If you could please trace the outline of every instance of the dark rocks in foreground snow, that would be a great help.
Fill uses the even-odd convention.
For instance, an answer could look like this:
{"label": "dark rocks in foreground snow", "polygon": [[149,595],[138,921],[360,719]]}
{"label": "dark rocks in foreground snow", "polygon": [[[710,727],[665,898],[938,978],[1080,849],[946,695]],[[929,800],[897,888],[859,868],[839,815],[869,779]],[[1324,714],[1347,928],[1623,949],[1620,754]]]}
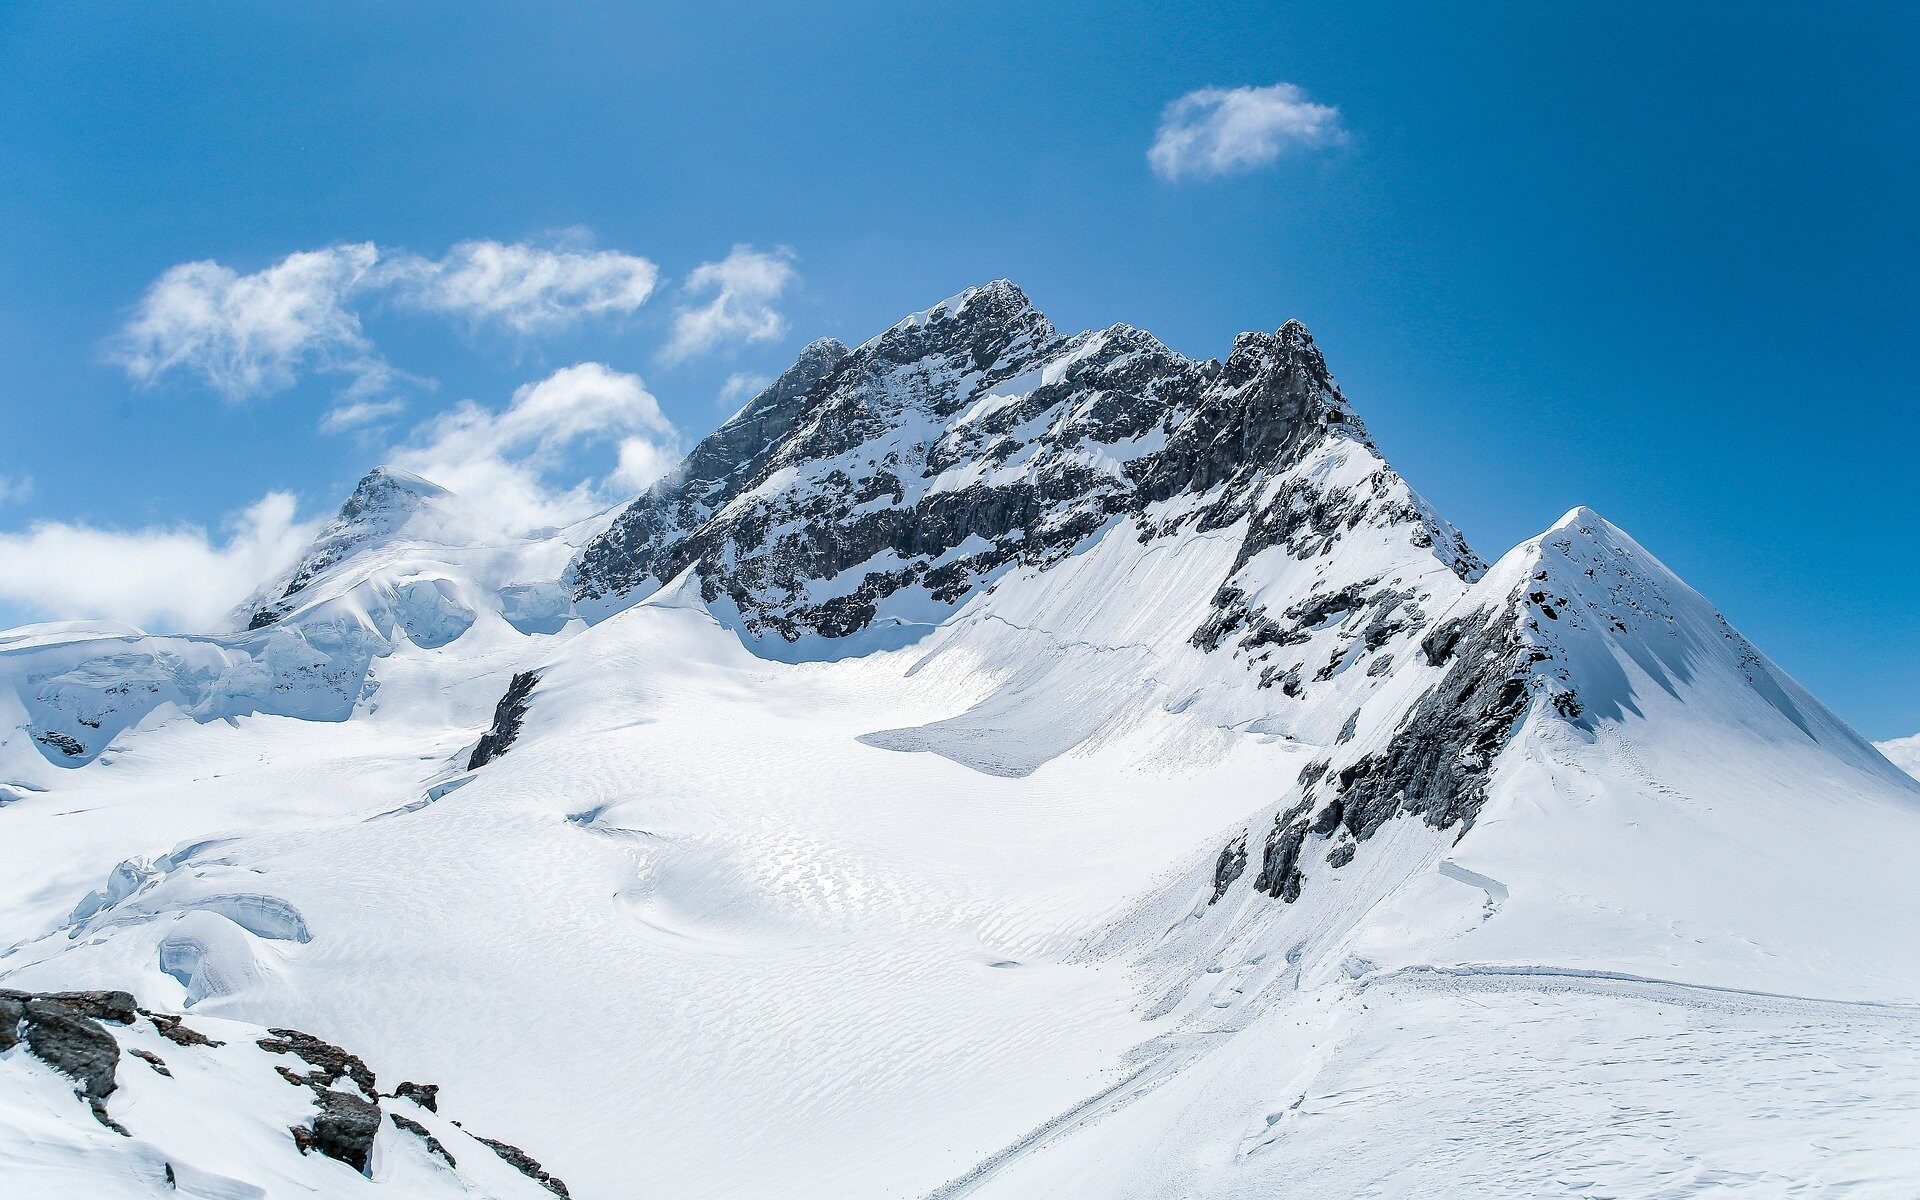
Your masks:
{"label": "dark rocks in foreground snow", "polygon": [[185,1025],[180,1017],[168,1014],[152,1012],[142,1009],[140,1013],[152,1021],[161,1036],[178,1045],[189,1047],[202,1046],[217,1047],[225,1043],[207,1037]]}
{"label": "dark rocks in foreground snow", "polygon": [[127,1023],[135,1017],[134,1001],[129,993],[99,991],[37,994],[0,989],[0,1051],[24,1041],[29,1053],[76,1081],[76,1091],[102,1125],[124,1135],[127,1131],[108,1116],[104,1101],[116,1089],[119,1044],[100,1022]]}
{"label": "dark rocks in foreground snow", "polygon": [[[373,1072],[359,1057],[317,1037],[296,1030],[279,1028],[269,1030],[272,1036],[257,1040],[260,1048],[271,1053],[295,1055],[313,1069],[304,1075],[284,1067],[278,1068],[283,1078],[293,1085],[308,1087],[314,1094],[317,1113],[310,1125],[292,1127],[290,1133],[302,1153],[318,1152],[366,1174],[370,1168],[372,1148],[382,1118]],[[344,1079],[359,1089],[359,1093],[329,1086]]]}
{"label": "dark rocks in foreground snow", "polygon": [[141,1049],[134,1049],[130,1052],[134,1057],[146,1062],[158,1073],[164,1076],[171,1077],[171,1072],[162,1058],[152,1052]]}
{"label": "dark rocks in foreground snow", "polygon": [[538,1162],[516,1147],[504,1142],[476,1136],[477,1140],[491,1148],[497,1155],[529,1178],[539,1183],[558,1196],[569,1197],[569,1192],[564,1182],[546,1172]]}
{"label": "dark rocks in foreground snow", "polygon": [[[187,1027],[179,1016],[140,1009],[129,992],[105,990],[35,993],[0,988],[0,1052],[19,1049],[74,1081],[74,1093],[103,1127],[123,1136],[135,1136],[107,1112],[107,1101],[117,1091],[122,1046],[113,1029],[150,1021],[154,1032],[182,1048],[170,1054],[172,1066],[150,1050],[131,1043],[126,1051],[164,1079],[152,1082],[163,1088],[177,1086],[176,1073],[212,1064],[196,1056],[224,1045]],[[383,1112],[373,1070],[357,1055],[315,1036],[294,1029],[274,1028],[256,1042],[268,1054],[292,1056],[308,1069],[304,1072],[276,1065],[281,1080],[312,1093],[312,1119],[287,1130],[300,1153],[323,1155],[373,1179],[373,1152],[383,1119],[390,1115],[396,1127],[420,1140],[426,1151],[454,1169],[455,1155],[424,1123],[402,1114]],[[528,1178],[563,1198],[568,1188],[523,1151],[505,1142],[476,1138]],[[437,1114],[438,1086],[408,1081],[396,1088],[395,1097]],[[171,1161],[159,1166],[170,1187],[183,1185]],[[216,1069],[230,1072],[244,1061],[223,1057]],[[139,1126],[142,1110],[136,1106],[121,1114]]]}
{"label": "dark rocks in foreground snow", "polygon": [[396,1098],[409,1100],[430,1112],[438,1112],[437,1095],[440,1087],[435,1084],[421,1084],[409,1081],[402,1081],[391,1095]]}
{"label": "dark rocks in foreground snow", "polygon": [[369,1170],[374,1139],[377,1135],[382,1114],[377,1104],[347,1092],[316,1088],[316,1102],[319,1112],[310,1126],[292,1128],[291,1134],[303,1153],[315,1151],[341,1162],[364,1174]]}
{"label": "dark rocks in foreground snow", "polygon": [[[361,1058],[331,1043],[294,1029],[275,1028],[257,1044],[265,1051],[295,1055],[313,1068],[306,1076],[282,1067],[281,1074],[290,1083],[312,1089],[318,1111],[312,1123],[289,1130],[303,1153],[317,1152],[342,1162],[365,1174],[370,1170],[372,1149],[383,1116],[390,1116],[395,1126],[421,1139],[427,1149],[452,1167],[456,1165],[452,1153],[421,1123],[398,1113],[384,1113],[374,1073]],[[511,1144],[475,1137],[524,1174],[562,1197],[569,1195],[564,1184],[544,1171],[539,1163]],[[404,1099],[429,1112],[438,1112],[438,1085],[403,1081],[390,1098]],[[329,1086],[344,1080],[352,1087]]]}
{"label": "dark rocks in foreground snow", "polygon": [[357,1056],[321,1039],[296,1030],[275,1028],[268,1031],[274,1036],[258,1040],[259,1047],[270,1052],[294,1054],[315,1068],[303,1081],[315,1085],[332,1085],[345,1075],[370,1096],[375,1094],[375,1075],[366,1063]]}
{"label": "dark rocks in foreground snow", "polygon": [[452,1155],[439,1140],[423,1125],[403,1115],[395,1113],[389,1115],[396,1127],[412,1134],[421,1140],[429,1152],[439,1157],[450,1167],[457,1167],[457,1163]]}

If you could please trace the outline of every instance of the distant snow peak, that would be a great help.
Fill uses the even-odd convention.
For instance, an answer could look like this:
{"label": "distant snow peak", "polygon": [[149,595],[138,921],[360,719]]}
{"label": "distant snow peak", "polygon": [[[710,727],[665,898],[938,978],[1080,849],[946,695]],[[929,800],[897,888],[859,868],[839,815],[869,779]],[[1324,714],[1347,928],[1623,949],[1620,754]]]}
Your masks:
{"label": "distant snow peak", "polygon": [[271,583],[247,603],[246,628],[258,629],[273,623],[289,612],[297,596],[323,574],[349,558],[394,537],[424,515],[435,528],[419,531],[429,536],[451,532],[463,525],[471,532],[480,522],[452,492],[418,475],[388,466],[377,466],[364,475],[339,510],[283,579]]}

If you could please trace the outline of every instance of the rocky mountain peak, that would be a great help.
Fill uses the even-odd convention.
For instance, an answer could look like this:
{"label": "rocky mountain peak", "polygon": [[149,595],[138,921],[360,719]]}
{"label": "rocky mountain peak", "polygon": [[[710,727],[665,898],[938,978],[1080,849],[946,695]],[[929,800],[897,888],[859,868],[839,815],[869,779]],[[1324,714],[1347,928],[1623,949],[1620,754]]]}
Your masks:
{"label": "rocky mountain peak", "polygon": [[1034,356],[1060,339],[1058,331],[1019,287],[1005,279],[968,289],[899,322],[855,351],[856,359],[871,371],[919,363],[931,368],[967,372],[984,372]]}
{"label": "rocky mountain peak", "polygon": [[411,510],[423,502],[451,497],[452,493],[443,487],[415,474],[384,465],[375,467],[362,477],[337,514],[337,521],[348,523],[362,521],[387,513]]}
{"label": "rocky mountain peak", "polygon": [[[1016,284],[998,279],[911,315],[850,352],[831,342],[811,345],[791,369],[691,454],[682,473],[632,504],[577,557],[568,579],[589,613],[646,595],[693,566],[707,601],[735,609],[750,636],[843,638],[874,626],[915,625],[952,606],[1017,563],[1047,565],[1112,520],[1132,517],[1156,537],[1174,534],[1197,518],[1202,529],[1223,527],[1270,507],[1268,482],[1292,471],[1324,440],[1338,435],[1372,452],[1304,325],[1291,321],[1273,333],[1242,334],[1226,362],[1190,360],[1130,325],[1063,337]],[[1310,479],[1292,482],[1248,555],[1278,539],[1306,547],[1301,522],[1360,521],[1364,512],[1409,530],[1410,553],[1469,561],[1463,545],[1374,457],[1364,494],[1343,486],[1337,499]],[[1154,517],[1147,511],[1189,497]]]}
{"label": "rocky mountain peak", "polygon": [[1311,333],[1298,320],[1289,320],[1273,333],[1254,331],[1237,334],[1225,366],[1228,378],[1235,382],[1244,382],[1260,376],[1280,376],[1299,390],[1338,395],[1338,388]]}

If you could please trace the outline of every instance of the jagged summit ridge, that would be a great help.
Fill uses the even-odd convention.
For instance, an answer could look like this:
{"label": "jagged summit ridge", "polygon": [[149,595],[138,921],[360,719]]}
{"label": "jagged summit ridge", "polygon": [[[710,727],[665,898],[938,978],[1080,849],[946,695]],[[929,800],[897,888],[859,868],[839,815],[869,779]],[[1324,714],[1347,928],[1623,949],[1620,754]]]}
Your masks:
{"label": "jagged summit ridge", "polygon": [[[576,558],[567,578],[584,607],[619,608],[692,569],[707,601],[733,613],[749,637],[842,639],[867,631],[924,629],[1013,565],[1052,563],[1113,521],[1132,520],[1143,537],[1219,528],[1268,512],[1309,512],[1317,483],[1296,479],[1283,497],[1271,486],[1319,448],[1339,441],[1372,456],[1372,446],[1303,325],[1291,321],[1273,333],[1242,334],[1226,361],[1189,359],[1128,325],[1064,337],[1009,280],[974,287],[903,320],[849,352],[811,347],[787,373],[691,455],[683,472],[634,502]],[[1358,521],[1369,505],[1408,527],[1452,567],[1477,569],[1463,542],[1380,463],[1368,498],[1344,506],[1337,519]],[[1281,536],[1268,527],[1247,557]]]}

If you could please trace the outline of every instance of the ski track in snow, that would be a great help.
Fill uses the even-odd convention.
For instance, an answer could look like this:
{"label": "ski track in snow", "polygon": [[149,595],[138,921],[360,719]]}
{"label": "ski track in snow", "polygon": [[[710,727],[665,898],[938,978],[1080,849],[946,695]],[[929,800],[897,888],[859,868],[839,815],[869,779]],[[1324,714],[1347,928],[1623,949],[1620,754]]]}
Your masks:
{"label": "ski track in snow", "polygon": [[1567,991],[1599,995],[1615,995],[1675,1004],[1723,1004],[1739,1008],[1759,1008],[1815,1014],[1837,1010],[1898,1020],[1920,1021],[1920,1003],[1814,997],[1641,976],[1618,972],[1533,965],[1460,964],[1451,966],[1419,965],[1402,967],[1360,980],[1362,990],[1408,982],[1467,991],[1476,988],[1501,988]]}

